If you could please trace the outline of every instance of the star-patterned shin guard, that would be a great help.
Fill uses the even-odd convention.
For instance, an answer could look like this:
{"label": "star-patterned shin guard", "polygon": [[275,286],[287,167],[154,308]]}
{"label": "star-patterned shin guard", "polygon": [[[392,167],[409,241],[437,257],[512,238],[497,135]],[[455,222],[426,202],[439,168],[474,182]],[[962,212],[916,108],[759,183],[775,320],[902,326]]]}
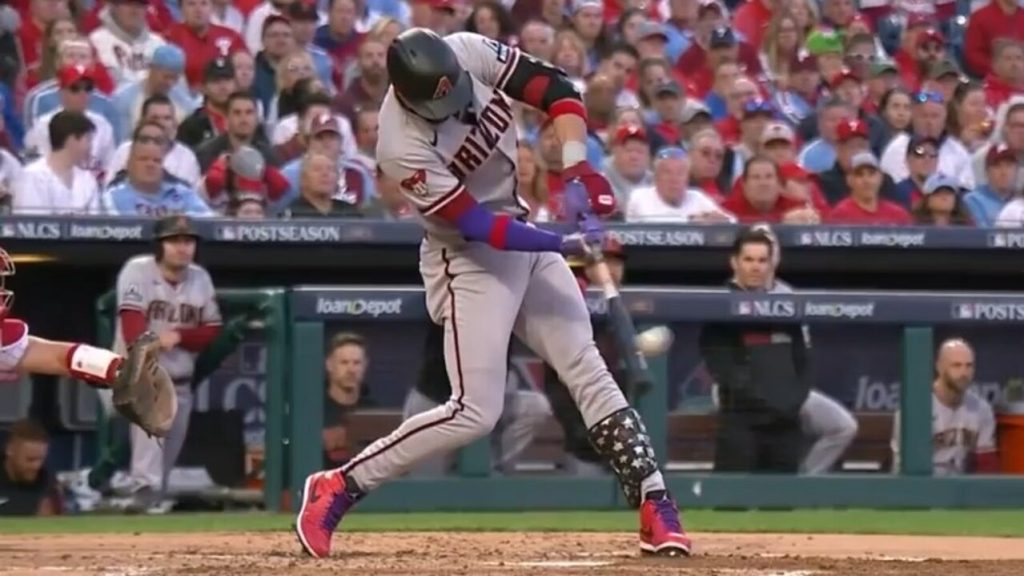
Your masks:
{"label": "star-patterned shin guard", "polygon": [[634,508],[639,508],[642,502],[641,483],[648,476],[658,470],[656,458],[644,425],[638,413],[632,408],[626,408],[611,415],[592,427],[589,431],[590,440],[596,451],[608,461],[619,480],[628,504]]}

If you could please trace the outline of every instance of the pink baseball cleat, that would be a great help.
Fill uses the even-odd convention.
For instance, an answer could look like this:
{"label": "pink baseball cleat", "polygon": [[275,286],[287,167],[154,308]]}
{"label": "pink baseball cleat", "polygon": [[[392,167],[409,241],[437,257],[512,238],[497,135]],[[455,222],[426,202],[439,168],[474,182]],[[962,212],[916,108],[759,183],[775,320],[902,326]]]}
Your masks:
{"label": "pink baseball cleat", "polygon": [[641,507],[640,547],[643,553],[664,556],[689,556],[691,549],[691,540],[682,527],[678,510],[674,501],[667,494],[661,498],[645,500]]}
{"label": "pink baseball cleat", "polygon": [[358,500],[357,496],[348,492],[344,475],[340,470],[331,470],[312,474],[306,478],[304,487],[302,504],[294,528],[297,536],[304,550],[313,558],[326,558],[330,555],[332,535],[344,515]]}

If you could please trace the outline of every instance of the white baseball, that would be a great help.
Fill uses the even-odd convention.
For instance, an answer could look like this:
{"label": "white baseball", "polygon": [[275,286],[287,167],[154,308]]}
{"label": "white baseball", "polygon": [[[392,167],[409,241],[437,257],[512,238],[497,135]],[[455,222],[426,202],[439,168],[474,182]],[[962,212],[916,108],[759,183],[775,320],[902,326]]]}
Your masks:
{"label": "white baseball", "polygon": [[671,346],[674,340],[674,333],[666,326],[658,326],[649,329],[637,335],[635,340],[637,347],[645,357],[651,357],[660,355],[666,353]]}

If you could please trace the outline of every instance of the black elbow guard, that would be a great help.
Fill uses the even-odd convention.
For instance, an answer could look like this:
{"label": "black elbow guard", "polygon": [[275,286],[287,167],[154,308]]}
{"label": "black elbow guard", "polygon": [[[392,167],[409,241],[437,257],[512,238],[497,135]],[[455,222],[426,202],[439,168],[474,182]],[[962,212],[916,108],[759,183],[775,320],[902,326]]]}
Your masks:
{"label": "black elbow guard", "polygon": [[515,67],[502,89],[510,97],[546,112],[550,112],[553,104],[562,101],[574,101],[579,103],[582,111],[582,96],[569,79],[563,70],[520,51]]}

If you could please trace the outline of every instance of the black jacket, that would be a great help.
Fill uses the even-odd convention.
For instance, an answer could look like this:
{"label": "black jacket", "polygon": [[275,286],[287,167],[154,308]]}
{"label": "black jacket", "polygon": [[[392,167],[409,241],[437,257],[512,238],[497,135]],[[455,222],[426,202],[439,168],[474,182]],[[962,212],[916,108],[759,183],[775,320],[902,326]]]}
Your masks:
{"label": "black jacket", "polygon": [[[850,190],[846,179],[846,175],[837,160],[830,169],[818,174],[818,177],[822,192],[831,207],[848,196]],[[902,205],[906,204],[901,200],[901,195],[897,189],[895,182],[888,174],[882,173],[883,178],[879,197]]]}
{"label": "black jacket", "polygon": [[[205,174],[212,164],[223,154],[230,150],[230,141],[227,134],[221,134],[211,139],[194,149],[201,171]],[[278,164],[275,153],[266,139],[261,129],[258,130],[250,145],[262,154],[267,164],[277,166]]]}
{"label": "black jacket", "polygon": [[[809,392],[808,346],[803,327],[799,322],[781,319],[777,322],[760,322],[742,323],[726,322],[705,324],[700,331],[699,348],[709,372],[718,384],[720,408],[722,412],[743,412],[762,415],[767,420],[796,417]],[[751,299],[769,296],[767,292],[750,292]],[[728,289],[739,292],[743,290],[731,281]]]}

